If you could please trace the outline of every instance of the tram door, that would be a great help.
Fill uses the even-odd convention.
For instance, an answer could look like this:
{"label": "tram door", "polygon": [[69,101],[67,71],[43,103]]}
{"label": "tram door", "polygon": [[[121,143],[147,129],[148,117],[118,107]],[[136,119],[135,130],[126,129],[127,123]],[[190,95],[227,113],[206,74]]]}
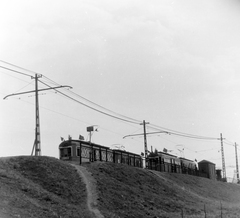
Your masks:
{"label": "tram door", "polygon": [[96,154],[97,152],[95,148],[93,151],[93,160],[96,161],[97,159],[97,155]]}
{"label": "tram door", "polygon": [[96,161],[97,160],[96,149],[94,149],[90,151],[89,154],[89,161],[92,162]]}

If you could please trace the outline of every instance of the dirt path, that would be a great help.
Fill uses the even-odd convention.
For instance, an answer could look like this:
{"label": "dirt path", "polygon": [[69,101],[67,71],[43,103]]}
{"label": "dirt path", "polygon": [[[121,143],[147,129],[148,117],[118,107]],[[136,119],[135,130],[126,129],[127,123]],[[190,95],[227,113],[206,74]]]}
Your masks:
{"label": "dirt path", "polygon": [[82,166],[72,164],[77,170],[77,171],[83,180],[86,185],[87,193],[87,204],[89,211],[95,216],[93,217],[100,218],[104,218],[104,217],[98,209],[97,206],[97,197],[98,199],[96,188],[96,182],[94,178],[92,176],[90,172],[88,172],[86,168]]}

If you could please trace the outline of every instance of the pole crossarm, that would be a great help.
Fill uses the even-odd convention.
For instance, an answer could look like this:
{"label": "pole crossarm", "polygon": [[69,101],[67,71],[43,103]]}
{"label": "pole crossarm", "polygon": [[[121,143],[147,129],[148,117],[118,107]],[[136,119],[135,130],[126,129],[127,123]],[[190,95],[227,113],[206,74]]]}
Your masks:
{"label": "pole crossarm", "polygon": [[[15,96],[18,95],[31,93],[36,92],[34,89],[33,91],[29,91],[17,93],[14,93],[6,96],[2,99],[5,99],[11,96]],[[40,91],[44,91],[53,89],[64,88],[71,88],[72,90],[72,87],[70,86],[56,86],[58,87],[54,87],[42,89],[38,89],[38,93]]]}
{"label": "pole crossarm", "polygon": [[[170,135],[172,133],[170,133],[166,131],[159,131],[155,132],[149,132],[145,134],[147,135],[152,134],[165,133]],[[144,135],[144,133],[141,133],[139,134],[127,135],[123,137],[123,139],[129,137],[133,136],[137,136]]]}

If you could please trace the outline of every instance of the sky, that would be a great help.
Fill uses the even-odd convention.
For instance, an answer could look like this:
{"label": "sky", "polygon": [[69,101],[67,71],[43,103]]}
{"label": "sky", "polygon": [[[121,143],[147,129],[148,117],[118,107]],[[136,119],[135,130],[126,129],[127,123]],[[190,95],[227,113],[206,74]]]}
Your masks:
{"label": "sky", "polygon": [[[146,120],[147,133],[166,129],[181,133],[214,138],[210,140],[195,139],[162,133],[147,135],[148,150],[155,149],[162,151],[165,147],[172,154],[194,160],[208,160],[216,164],[217,169],[222,167],[220,132],[224,139],[224,152],[227,177],[233,177],[236,164],[234,143],[240,143],[240,74],[236,72],[240,69],[240,23],[240,0],[220,0],[202,1],[180,0],[176,1],[164,0],[99,0],[45,1],[10,0],[1,3],[0,12],[0,26],[1,30],[0,41],[0,114],[1,118],[0,131],[0,156],[31,155],[35,135],[35,93],[9,97],[3,100],[6,95],[35,90],[34,79],[27,75],[43,74],[40,80],[53,87],[57,84],[71,86],[70,90],[65,89],[58,90],[78,100],[70,99],[58,92],[52,90],[39,93],[41,141],[42,155],[59,157],[58,147],[61,142],[60,137],[67,139],[69,135],[76,140],[81,133],[89,141],[89,136],[86,127],[94,125],[98,130],[92,134],[92,142],[113,148],[123,147],[128,151],[140,154],[144,149],[143,136],[125,137],[124,136],[143,133],[143,126],[139,124]],[[132,121],[137,123],[128,122],[108,116],[91,108]],[[23,75],[3,68],[3,67],[27,74]],[[45,84],[39,83],[39,88],[46,88]],[[240,155],[240,146],[237,151]]]}

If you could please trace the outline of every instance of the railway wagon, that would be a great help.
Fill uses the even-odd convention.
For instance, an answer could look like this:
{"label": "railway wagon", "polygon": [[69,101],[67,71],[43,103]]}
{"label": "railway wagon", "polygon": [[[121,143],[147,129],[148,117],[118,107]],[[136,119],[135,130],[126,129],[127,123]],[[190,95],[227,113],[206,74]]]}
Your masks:
{"label": "railway wagon", "polygon": [[183,174],[198,175],[197,165],[196,162],[185,158],[180,157],[179,159],[181,164],[181,169]]}
{"label": "railway wagon", "polygon": [[197,165],[196,162],[185,158],[175,156],[168,153],[162,152],[158,152],[156,156],[147,158],[147,168],[153,170],[155,170],[163,172],[167,172],[180,173],[194,175],[198,175]]}
{"label": "railway wagon", "polygon": [[142,167],[142,158],[141,156],[134,153],[129,152],[124,150],[115,149],[111,150],[113,151],[113,162],[116,163],[122,163],[137,167]]}
{"label": "railway wagon", "polygon": [[80,140],[66,140],[68,141],[63,141],[59,146],[59,157],[61,160],[78,161],[84,162],[102,160],[106,161],[107,160],[112,161],[113,159],[111,151],[110,153],[110,148],[105,146],[94,144],[96,143],[91,143]]}
{"label": "railway wagon", "polygon": [[180,159],[176,156],[163,152],[158,152],[157,156],[152,157],[148,157],[146,160],[146,165],[148,169],[155,170],[163,172],[170,172],[181,173],[181,163]]}
{"label": "railway wagon", "polygon": [[142,167],[142,156],[134,153],[123,150],[117,149],[112,149],[108,147],[100,145],[95,143],[89,142],[82,140],[74,140],[70,139],[72,140],[63,141],[59,146],[59,159],[69,161],[79,162],[81,164],[84,162],[88,162],[101,161],[119,163],[125,164],[136,167]]}

